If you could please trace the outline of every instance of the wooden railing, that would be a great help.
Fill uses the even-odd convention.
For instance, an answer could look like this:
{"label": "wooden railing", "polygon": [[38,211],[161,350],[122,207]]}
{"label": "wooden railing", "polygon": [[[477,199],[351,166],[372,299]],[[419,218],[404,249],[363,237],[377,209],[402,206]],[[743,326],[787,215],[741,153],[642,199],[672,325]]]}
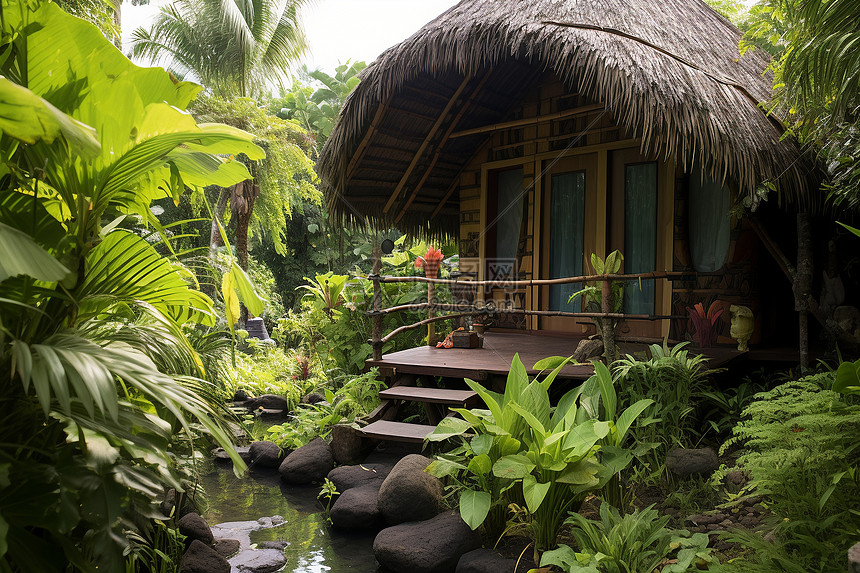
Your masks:
{"label": "wooden railing", "polygon": [[[679,280],[696,275],[686,272],[654,272],[630,274],[612,274],[588,275],[550,279],[509,280],[495,281],[428,278],[417,276],[404,277],[380,276],[381,263],[377,257],[374,262],[373,273],[367,277],[373,282],[374,293],[372,310],[367,313],[372,317],[372,336],[373,360],[382,360],[382,347],[395,336],[403,332],[444,320],[496,313],[513,314],[517,315],[630,320],[654,320],[687,318],[683,316],[665,315],[631,314],[612,312],[611,283],[647,280]],[[520,309],[499,309],[482,301],[470,304],[436,304],[435,299],[435,286],[441,284],[463,287],[504,288],[516,289],[529,287],[568,284],[575,283],[601,283],[601,312],[575,312]],[[386,283],[426,283],[428,287],[428,302],[394,306],[389,308],[382,308],[382,285]],[[428,310],[428,318],[409,325],[402,326],[383,336],[383,317],[396,312]],[[615,360],[615,329],[611,320],[604,320],[601,324],[606,360]],[[436,315],[437,311],[449,314]],[[433,332],[431,328],[430,332],[431,340]]]}

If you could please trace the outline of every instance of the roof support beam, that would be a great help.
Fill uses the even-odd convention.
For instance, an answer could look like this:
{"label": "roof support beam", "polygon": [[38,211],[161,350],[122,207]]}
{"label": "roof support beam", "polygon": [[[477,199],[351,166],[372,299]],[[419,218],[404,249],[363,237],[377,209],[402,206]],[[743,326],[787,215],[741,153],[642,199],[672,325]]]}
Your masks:
{"label": "roof support beam", "polygon": [[472,78],[472,75],[467,75],[450,99],[420,146],[407,169],[383,209],[383,213],[388,213],[408,179],[430,142],[469,82]]}
{"label": "roof support beam", "polygon": [[[460,181],[460,177],[468,164],[467,161],[460,169],[452,180],[452,183],[429,218],[428,222],[433,220],[442,210],[452,195],[459,187]],[[485,151],[490,140],[488,137],[481,145],[476,148],[475,154],[481,153]]]}
{"label": "roof support beam", "polygon": [[460,108],[457,114],[453,119],[441,139],[435,146],[435,151],[433,157],[424,174],[412,191],[397,217],[393,220],[395,224],[399,222],[415,199],[435,166],[441,155],[442,150],[450,137],[453,131],[467,110],[470,109],[472,103],[483,87],[493,72],[493,68],[490,68],[477,85],[470,95],[468,99]]}
{"label": "roof support beam", "polygon": [[352,157],[347,167],[346,174],[344,181],[348,181],[364,154],[371,139],[387,109],[390,102],[390,98],[379,106],[364,137]]}
{"label": "roof support beam", "polygon": [[550,114],[498,123],[456,132],[451,134],[449,138],[456,138],[471,135],[484,133],[517,127],[533,125],[545,122],[593,112],[604,108],[604,104],[593,104]]}

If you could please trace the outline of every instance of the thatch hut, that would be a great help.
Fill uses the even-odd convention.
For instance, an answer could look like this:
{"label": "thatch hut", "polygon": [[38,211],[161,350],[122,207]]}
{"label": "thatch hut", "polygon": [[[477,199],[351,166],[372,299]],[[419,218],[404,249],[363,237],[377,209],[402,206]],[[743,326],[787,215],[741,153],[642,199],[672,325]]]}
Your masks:
{"label": "thatch hut", "polygon": [[[762,300],[760,238],[731,212],[732,206],[764,185],[774,189],[785,202],[802,202],[808,195],[811,166],[792,141],[782,138],[783,129],[758,106],[771,97],[771,79],[762,73],[768,62],[762,50],[739,54],[740,31],[700,0],[464,0],[382,55],[364,71],[319,159],[319,173],[327,187],[330,212],[348,219],[369,220],[410,232],[455,234],[460,240],[461,258],[473,257],[479,279],[514,272],[519,279],[550,278],[588,273],[591,252],[603,256],[617,248],[625,254],[625,273],[659,270],[695,271],[684,281],[658,281],[627,289],[625,312],[668,317],[686,315],[686,306],[717,299],[767,313],[767,301]],[[485,293],[501,304],[536,310],[578,311],[581,301],[567,302],[576,285],[557,285]],[[588,327],[569,317],[518,317],[505,325],[514,328],[581,334]],[[631,321],[622,329],[632,336],[685,336],[686,320]]]}

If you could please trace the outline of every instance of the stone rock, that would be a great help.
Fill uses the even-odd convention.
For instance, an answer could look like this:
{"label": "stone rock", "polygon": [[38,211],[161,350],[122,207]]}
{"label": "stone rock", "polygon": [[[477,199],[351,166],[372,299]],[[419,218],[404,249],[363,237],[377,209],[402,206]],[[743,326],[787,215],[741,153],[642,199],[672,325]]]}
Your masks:
{"label": "stone rock", "polygon": [[196,539],[191,542],[180,562],[180,573],[230,573],[231,569],[230,563],[224,557],[220,555],[211,547]]}
{"label": "stone rock", "polygon": [[362,438],[357,429],[345,424],[337,424],[332,429],[331,446],[335,462],[339,465],[343,465],[352,464],[361,459],[366,451],[366,447],[371,445],[370,441],[363,442]]}
{"label": "stone rock", "polygon": [[401,459],[394,467],[381,485],[378,498],[379,508],[387,524],[394,525],[409,521],[420,521],[429,519],[440,512],[442,493],[441,481],[424,470],[430,462],[429,458],[416,454],[410,454]]}
{"label": "stone rock", "polygon": [[185,535],[187,539],[185,544],[189,545],[192,541],[197,540],[208,546],[212,544],[214,539],[212,531],[210,527],[206,522],[199,514],[192,512],[182,517],[177,523],[178,528],[181,534]]}
{"label": "stone rock", "polygon": [[261,468],[278,468],[282,460],[282,452],[278,445],[270,441],[258,441],[251,444],[249,448],[249,452],[251,463],[254,467]]}
{"label": "stone rock", "polygon": [[272,394],[265,394],[259,397],[248,399],[244,405],[247,409],[252,411],[261,407],[267,410],[273,410],[281,412],[287,412],[289,406],[285,397]]}
{"label": "stone rock", "polygon": [[250,397],[246,391],[242,389],[238,389],[234,394],[232,401],[237,402],[243,402],[247,401]]}
{"label": "stone rock", "polygon": [[591,358],[597,357],[603,354],[603,343],[601,339],[597,338],[593,339],[584,339],[580,340],[573,354],[574,361],[581,363],[587,362]]}
{"label": "stone rock", "polygon": [[376,482],[378,488],[391,471],[393,465],[383,464],[361,464],[352,466],[341,466],[333,469],[326,477],[333,482],[338,492],[343,493],[352,488],[363,486]]}
{"label": "stone rock", "polygon": [[256,338],[264,341],[270,339],[263,319],[258,317],[246,319],[245,329],[248,333],[248,338]]}
{"label": "stone rock", "polygon": [[303,396],[300,400],[300,404],[316,404],[325,401],[325,396],[320,393],[316,392],[312,392]]}
{"label": "stone rock", "polygon": [[[212,454],[216,462],[231,463],[231,459],[227,452],[222,448],[219,447],[212,450]],[[241,459],[247,464],[251,464],[250,448],[247,446],[241,446],[236,448],[236,451]]]}
{"label": "stone rock", "polygon": [[479,538],[462,520],[456,512],[449,511],[425,521],[404,523],[384,529],[375,537],[373,548],[377,561],[384,567],[392,571],[415,573],[448,573],[453,572],[462,555],[480,546]]}
{"label": "stone rock", "polygon": [[293,484],[306,484],[321,481],[333,468],[334,462],[330,446],[322,438],[317,438],[288,455],[280,465],[279,472],[285,482]]}
{"label": "stone rock", "polygon": [[682,477],[696,474],[709,475],[719,467],[719,461],[717,456],[713,449],[709,448],[689,449],[675,447],[667,453],[666,464],[667,468],[673,473]]}
{"label": "stone rock", "polygon": [[374,484],[349,489],[338,496],[330,511],[330,518],[334,526],[343,529],[375,529],[381,524],[381,516],[378,506],[378,495],[381,482]]}
{"label": "stone rock", "polygon": [[515,560],[507,559],[495,552],[487,549],[476,549],[463,555],[458,562],[456,569],[456,573],[496,573],[514,571],[517,564]]}
{"label": "stone rock", "polygon": [[257,544],[257,549],[277,549],[282,551],[291,544],[287,541],[283,540],[277,540],[275,541],[264,541]]}
{"label": "stone rock", "polygon": [[215,539],[213,547],[217,553],[223,557],[228,559],[239,551],[240,547],[240,541],[233,539]]}
{"label": "stone rock", "polygon": [[164,500],[160,503],[159,508],[162,514],[167,517],[171,517],[174,511],[176,502],[176,493],[175,489],[171,488],[165,492]]}
{"label": "stone rock", "polygon": [[280,571],[286,563],[286,558],[282,549],[269,548],[265,549],[258,549],[241,552],[230,560],[230,564],[237,573],[269,573]]}
{"label": "stone rock", "polygon": [[858,543],[852,546],[848,551],[849,569],[849,573],[860,573],[860,541]]}

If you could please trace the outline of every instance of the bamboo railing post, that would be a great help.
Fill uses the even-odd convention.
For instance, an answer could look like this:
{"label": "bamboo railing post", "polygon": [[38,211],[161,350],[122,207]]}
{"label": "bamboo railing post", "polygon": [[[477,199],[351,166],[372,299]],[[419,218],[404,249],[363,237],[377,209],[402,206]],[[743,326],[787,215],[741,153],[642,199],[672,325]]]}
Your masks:
{"label": "bamboo railing post", "polygon": [[[434,307],[435,303],[435,284],[431,282],[428,285],[428,303],[429,307],[428,312],[428,318],[431,319],[436,317],[436,312]],[[428,346],[435,347],[438,341],[435,328],[435,322],[430,322],[428,325]]]}
{"label": "bamboo railing post", "polygon": [[[613,324],[613,319],[608,316],[604,316],[601,321],[603,344],[604,342],[604,355],[608,366],[612,364],[615,360],[615,332]],[[611,282],[608,278],[604,277],[601,282],[602,303],[601,306],[602,313],[606,315],[612,313],[611,288]]]}
{"label": "bamboo railing post", "polygon": [[369,277],[373,282],[373,296],[372,307],[373,311],[372,322],[372,337],[371,342],[373,353],[373,358],[376,362],[382,359],[382,342],[383,314],[381,314],[382,306],[381,278],[380,276],[382,267],[381,258],[381,250],[378,240],[374,240],[372,256],[373,264],[372,270],[373,274]]}

